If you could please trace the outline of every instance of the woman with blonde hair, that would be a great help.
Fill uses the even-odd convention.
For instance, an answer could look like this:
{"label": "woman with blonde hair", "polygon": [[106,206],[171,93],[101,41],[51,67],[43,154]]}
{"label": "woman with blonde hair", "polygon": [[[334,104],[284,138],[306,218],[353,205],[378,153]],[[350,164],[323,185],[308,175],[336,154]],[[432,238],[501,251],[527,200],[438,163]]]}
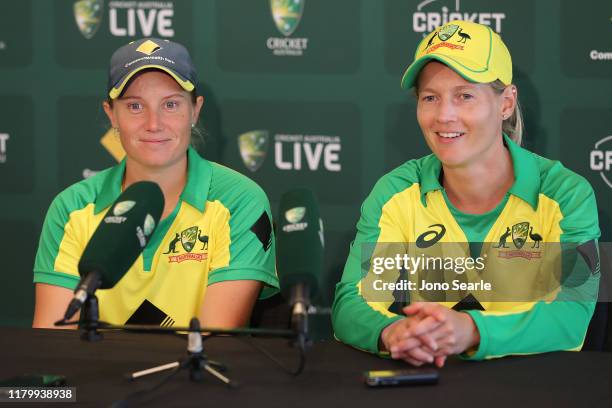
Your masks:
{"label": "woman with blonde hair", "polygon": [[[484,359],[509,355],[580,349],[595,305],[598,283],[597,240],[600,234],[594,193],[587,181],[555,161],[548,160],[521,148],[522,127],[517,88],[512,82],[512,63],[510,54],[499,35],[486,26],[466,21],[453,21],[433,31],[418,45],[414,60],[402,77],[402,88],[414,88],[417,100],[417,120],[427,143],[433,154],[405,163],[381,178],[363,204],[355,238],[341,280],[337,285],[333,313],[334,330],[338,339],[355,347],[377,353],[389,353],[391,357],[416,365],[432,363],[442,366],[447,356],[457,354],[473,359]],[[368,245],[375,247],[374,253],[383,253],[385,243],[401,243],[423,251],[446,250],[459,243],[464,243],[473,260],[482,262],[484,270],[456,271],[459,283],[441,280],[438,284],[446,291],[437,293],[439,301],[430,301],[417,286],[407,286],[408,305],[402,308],[397,299],[399,291],[375,294],[385,273],[367,267],[375,260],[367,250]],[[573,249],[572,279],[560,278],[545,261],[552,249],[543,243],[569,244]],[[410,272],[406,263],[390,267],[385,282],[393,284],[401,272]],[[547,297],[538,297],[541,284],[548,290]],[[521,294],[514,297],[498,295],[512,290]],[[472,279],[481,279],[481,286],[475,285]],[[455,285],[461,289],[451,292]]]}
{"label": "woman with blonde hair", "polygon": [[126,153],[125,159],[118,165],[69,187],[55,198],[47,213],[34,266],[34,281],[36,285],[36,302],[33,326],[49,328],[62,316],[79,280],[78,263],[85,247],[108,208],[126,187],[143,180],[156,182],[163,192],[165,203],[161,220],[141,255],[118,283],[112,289],[98,290],[101,320],[115,324],[153,324],[163,326],[188,326],[191,317],[199,317],[203,326],[232,328],[247,325],[256,297],[268,295],[277,290],[278,282],[275,270],[275,248],[268,200],[262,189],[248,178],[230,169],[202,158],[189,143],[204,101],[198,90],[198,77],[191,58],[186,48],[175,42],[154,38],[145,38],[120,47],[111,57],[104,110]]}

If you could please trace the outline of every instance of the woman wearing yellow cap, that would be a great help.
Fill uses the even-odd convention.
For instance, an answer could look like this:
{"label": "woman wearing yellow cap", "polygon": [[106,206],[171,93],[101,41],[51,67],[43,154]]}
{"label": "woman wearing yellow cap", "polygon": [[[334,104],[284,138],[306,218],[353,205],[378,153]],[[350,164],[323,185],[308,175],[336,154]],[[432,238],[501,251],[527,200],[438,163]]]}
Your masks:
{"label": "woman wearing yellow cap", "polygon": [[167,40],[151,38],[135,41],[118,49],[111,58],[104,110],[126,153],[125,159],[118,165],[70,187],[58,195],[52,203],[45,220],[34,267],[36,299],[33,327],[50,327],[62,317],[79,280],[78,265],[83,250],[109,207],[126,188],[139,181],[155,181],[161,188],[165,201],[162,218],[141,255],[114,288],[96,291],[100,306],[100,320],[116,324],[148,324],[164,326],[187,326],[193,316],[199,317],[204,327],[235,327],[247,324],[254,303],[259,295],[269,295],[279,287],[274,267],[275,252],[269,204],[266,195],[255,183],[239,173],[204,159],[190,146],[190,139],[203,104],[203,98],[198,92],[197,74],[188,51],[181,45]]}
{"label": "woman wearing yellow cap", "polygon": [[[402,78],[402,88],[414,88],[417,100],[417,119],[424,137],[433,154],[407,162],[381,178],[363,204],[356,235],[341,280],[336,289],[333,316],[335,335],[342,341],[370,352],[385,353],[414,365],[434,363],[441,367],[448,355],[459,354],[466,358],[478,359],[561,350],[581,350],[597,296],[599,266],[596,243],[600,234],[594,193],[589,183],[557,162],[546,159],[521,148],[522,126],[516,87],[512,83],[512,57],[500,37],[488,27],[471,22],[453,21],[433,31],[418,45],[414,60]],[[560,257],[559,243],[570,248]]]}

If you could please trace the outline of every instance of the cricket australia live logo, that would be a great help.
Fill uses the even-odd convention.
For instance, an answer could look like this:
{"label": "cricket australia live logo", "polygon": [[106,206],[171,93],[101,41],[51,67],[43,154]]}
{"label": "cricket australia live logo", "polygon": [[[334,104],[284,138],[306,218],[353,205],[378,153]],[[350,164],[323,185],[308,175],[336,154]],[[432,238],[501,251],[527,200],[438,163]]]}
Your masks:
{"label": "cricket australia live logo", "polygon": [[[289,171],[317,171],[321,169],[331,172],[340,172],[342,168],[340,156],[341,150],[341,136],[292,134],[278,133],[274,135],[274,164],[277,169]],[[238,136],[238,143],[240,154],[244,164],[249,170],[254,172],[258,170],[265,160],[270,142],[270,132],[266,130],[252,130]]]}
{"label": "cricket australia live logo", "polygon": [[[131,37],[138,36],[149,37],[155,34],[161,37],[174,37],[175,32],[173,28],[174,6],[173,1],[109,1],[108,6],[108,21],[110,34],[116,37]],[[104,16],[104,0],[79,0],[74,3],[73,10],[76,24],[83,36],[87,39],[93,38],[100,27]]]}
{"label": "cricket australia live logo", "polygon": [[7,142],[9,139],[9,134],[4,133],[0,133],[0,164],[5,163],[6,163],[7,159]]}
{"label": "cricket australia live logo", "polygon": [[305,0],[269,0],[272,17],[277,29],[285,37],[271,37],[267,39],[266,44],[267,48],[276,56],[302,56],[308,46],[308,38],[301,38],[291,37],[297,28],[301,20],[304,8]]}

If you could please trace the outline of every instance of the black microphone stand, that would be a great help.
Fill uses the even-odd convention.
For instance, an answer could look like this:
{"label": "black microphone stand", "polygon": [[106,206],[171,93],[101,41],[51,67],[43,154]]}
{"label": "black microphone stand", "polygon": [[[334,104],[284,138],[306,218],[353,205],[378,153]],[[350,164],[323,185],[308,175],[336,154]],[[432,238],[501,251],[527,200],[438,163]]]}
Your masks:
{"label": "black microphone stand", "polygon": [[99,313],[98,300],[95,294],[90,294],[82,305],[80,322],[70,321],[65,317],[54,324],[58,326],[66,326],[78,323],[80,329],[85,330],[81,335],[81,339],[87,341],[96,341],[104,338],[98,330],[123,330],[142,333],[166,333],[189,332],[188,339],[187,358],[126,375],[131,381],[152,374],[174,369],[173,371],[157,384],[151,388],[134,392],[123,399],[115,402],[111,407],[122,407],[127,406],[128,402],[152,392],[160,387],[182,369],[189,369],[190,381],[199,382],[204,379],[204,372],[207,372],[231,388],[236,388],[239,384],[221,373],[227,369],[223,364],[209,359],[205,353],[202,344],[202,333],[212,336],[219,335],[227,335],[248,338],[255,336],[296,339],[292,342],[299,351],[299,362],[296,370],[289,370],[268,352],[254,343],[251,344],[288,373],[294,375],[300,375],[305,365],[305,347],[309,342],[307,338],[307,325],[304,330],[296,331],[295,328],[304,327],[300,324],[294,325],[294,330],[248,328],[227,329],[211,328],[201,328],[198,319],[192,318],[189,328],[183,327],[168,328],[159,326],[137,325],[115,325],[99,320]]}
{"label": "black microphone stand", "polygon": [[134,380],[149,375],[172,369],[180,370],[183,369],[189,369],[189,377],[191,381],[200,382],[204,379],[204,370],[226,385],[232,387],[236,387],[239,385],[221,373],[228,369],[221,363],[209,359],[204,352],[200,324],[198,318],[191,318],[189,329],[187,351],[187,358],[170,363],[127,374],[128,380]]}
{"label": "black microphone stand", "polygon": [[103,334],[98,331],[99,325],[99,304],[95,293],[93,293],[88,295],[81,309],[81,318],[79,322],[79,327],[85,331],[81,335],[82,340],[91,342],[103,340]]}
{"label": "black microphone stand", "polygon": [[292,329],[295,334],[295,338],[291,342],[292,346],[296,346],[300,349],[305,351],[307,347],[311,346],[312,342],[308,335],[309,324],[308,321],[308,304],[304,302],[296,302],[292,309],[291,323]]}

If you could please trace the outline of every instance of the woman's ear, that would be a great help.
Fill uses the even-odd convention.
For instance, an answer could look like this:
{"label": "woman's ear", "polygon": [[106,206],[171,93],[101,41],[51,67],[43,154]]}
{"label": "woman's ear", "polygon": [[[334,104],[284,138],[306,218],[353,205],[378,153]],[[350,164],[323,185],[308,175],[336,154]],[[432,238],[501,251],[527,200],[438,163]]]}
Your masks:
{"label": "woman's ear", "polygon": [[103,107],[104,111],[108,118],[110,123],[111,123],[111,127],[116,128],[118,127],[117,122],[115,118],[113,113],[113,109],[108,101],[104,101],[103,103]]}
{"label": "woman's ear", "polygon": [[200,113],[202,107],[204,102],[204,97],[199,95],[196,99],[193,112],[192,120],[192,124],[193,124],[197,123]]}
{"label": "woman's ear", "polygon": [[515,110],[516,105],[518,96],[517,93],[517,89],[515,85],[511,84],[505,88],[501,95],[502,99],[502,117],[504,120],[508,118],[512,115]]}

